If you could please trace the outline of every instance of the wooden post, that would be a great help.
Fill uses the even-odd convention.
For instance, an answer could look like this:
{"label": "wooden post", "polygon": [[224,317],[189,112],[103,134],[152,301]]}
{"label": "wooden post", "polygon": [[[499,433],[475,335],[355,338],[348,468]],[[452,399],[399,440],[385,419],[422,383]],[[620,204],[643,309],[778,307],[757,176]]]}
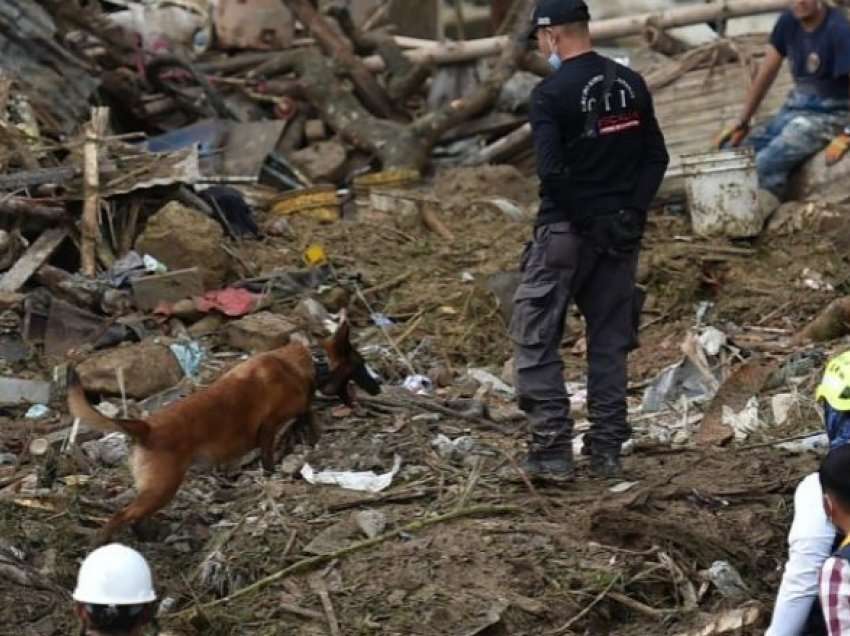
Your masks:
{"label": "wooden post", "polygon": [[100,232],[99,223],[99,183],[98,150],[99,140],[105,136],[108,121],[109,109],[102,107],[92,109],[92,118],[85,128],[86,141],[83,148],[84,190],[84,204],[81,228],[81,250],[82,272],[87,276],[92,277],[96,276],[96,248]]}

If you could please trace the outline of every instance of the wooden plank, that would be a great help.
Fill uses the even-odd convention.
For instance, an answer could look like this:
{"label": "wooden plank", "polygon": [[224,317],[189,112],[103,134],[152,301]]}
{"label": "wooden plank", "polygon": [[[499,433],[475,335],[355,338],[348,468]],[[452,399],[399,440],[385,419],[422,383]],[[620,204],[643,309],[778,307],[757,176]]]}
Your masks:
{"label": "wooden plank", "polygon": [[68,228],[51,228],[42,233],[39,237],[28,249],[24,254],[0,280],[0,292],[17,292],[29,279],[52,255],[69,233]]}

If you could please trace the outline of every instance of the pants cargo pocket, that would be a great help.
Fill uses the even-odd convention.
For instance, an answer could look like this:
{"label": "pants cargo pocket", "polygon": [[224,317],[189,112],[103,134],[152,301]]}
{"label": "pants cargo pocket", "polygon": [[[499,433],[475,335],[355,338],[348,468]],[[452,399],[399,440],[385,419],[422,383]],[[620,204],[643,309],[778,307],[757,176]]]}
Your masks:
{"label": "pants cargo pocket", "polygon": [[581,239],[573,230],[569,223],[556,223],[548,225],[545,240],[544,264],[546,268],[558,270],[576,270],[578,266],[579,254]]}
{"label": "pants cargo pocket", "polygon": [[555,318],[552,314],[552,303],[556,282],[545,283],[524,283],[519,286],[514,297],[514,309],[509,330],[512,339],[517,345],[530,346],[540,345],[545,342]]}

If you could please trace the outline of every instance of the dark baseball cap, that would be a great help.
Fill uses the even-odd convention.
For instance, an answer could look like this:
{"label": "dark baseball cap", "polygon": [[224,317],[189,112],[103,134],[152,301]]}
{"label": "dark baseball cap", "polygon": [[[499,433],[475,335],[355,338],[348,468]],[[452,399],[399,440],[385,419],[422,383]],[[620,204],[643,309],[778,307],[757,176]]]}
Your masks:
{"label": "dark baseball cap", "polygon": [[532,13],[530,27],[526,37],[532,38],[538,29],[553,26],[564,24],[590,21],[590,13],[587,4],[582,0],[539,0]]}

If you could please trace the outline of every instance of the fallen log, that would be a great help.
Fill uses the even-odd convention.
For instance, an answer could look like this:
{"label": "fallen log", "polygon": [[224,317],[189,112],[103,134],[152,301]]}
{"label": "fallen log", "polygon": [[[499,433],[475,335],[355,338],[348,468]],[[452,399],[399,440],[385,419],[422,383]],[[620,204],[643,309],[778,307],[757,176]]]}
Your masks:
{"label": "fallen log", "polygon": [[34,200],[29,199],[22,197],[2,197],[0,200],[0,214],[31,217],[55,223],[67,222],[71,219],[64,207],[43,205]]}
{"label": "fallen log", "polygon": [[833,301],[811,322],[800,332],[793,339],[794,344],[799,345],[810,343],[831,341],[844,336],[850,333],[850,296],[846,296]]}
{"label": "fallen log", "polygon": [[413,63],[407,59],[401,46],[390,34],[380,32],[376,33],[367,33],[357,28],[348,8],[344,6],[335,6],[329,12],[336,20],[344,33],[354,45],[357,55],[366,55],[377,51],[384,63],[387,70],[385,80],[388,96],[397,103],[403,101],[418,90],[432,74],[432,66]]}
{"label": "fallen log", "polygon": [[[657,28],[666,29],[704,23],[712,21],[770,13],[787,9],[787,0],[726,0],[709,4],[685,6],[655,13],[647,13],[590,22],[591,34],[595,41],[603,41],[643,33],[648,24],[652,23]],[[449,42],[407,51],[406,55],[414,63],[446,64],[470,61],[483,57],[498,55],[511,41],[507,35],[459,42]],[[374,71],[384,70],[383,61],[377,56],[371,56],[365,60],[366,66]]]}
{"label": "fallen log", "polygon": [[310,32],[327,55],[338,61],[347,71],[357,89],[357,94],[366,106],[374,114],[383,117],[390,117],[397,113],[385,91],[359,57],[355,55],[341,35],[334,31],[308,0],[285,0],[285,4]]}
{"label": "fallen log", "polygon": [[431,149],[444,132],[487,110],[497,98],[504,84],[514,72],[522,53],[520,47],[510,47],[503,54],[493,71],[474,93],[465,98],[454,101],[407,124],[376,117],[365,108],[353,93],[338,81],[339,61],[330,56],[324,56],[315,49],[292,50],[278,55],[273,61],[257,71],[272,74],[283,74],[293,71],[301,78],[309,78],[309,82],[304,82],[304,96],[319,112],[323,120],[349,143],[378,157],[383,169],[408,169],[421,170],[427,163]]}

